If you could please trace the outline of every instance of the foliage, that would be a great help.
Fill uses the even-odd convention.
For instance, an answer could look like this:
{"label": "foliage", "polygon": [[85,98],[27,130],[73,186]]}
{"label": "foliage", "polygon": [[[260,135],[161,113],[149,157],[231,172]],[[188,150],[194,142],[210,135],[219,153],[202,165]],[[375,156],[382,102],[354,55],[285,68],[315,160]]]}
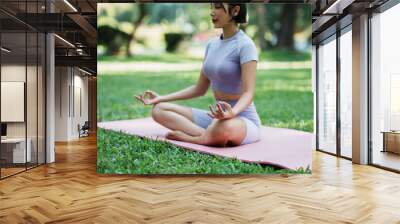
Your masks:
{"label": "foliage", "polygon": [[169,52],[175,52],[179,45],[184,39],[185,38],[185,34],[181,33],[165,33],[165,40],[167,45],[166,46],[166,51]]}
{"label": "foliage", "polygon": [[[145,4],[146,19],[141,23],[146,26],[153,26],[155,25],[163,27],[164,31],[157,35],[163,35],[169,32],[177,33],[194,34],[213,29],[210,19],[210,8],[209,3],[150,3]],[[134,24],[138,20],[139,10],[138,4],[121,3],[117,4],[99,4],[98,17],[98,27],[107,26],[130,35],[135,31]],[[266,12],[263,16],[266,22],[264,29],[261,29],[257,21],[256,7],[263,6],[260,4],[248,4],[248,24],[244,29],[252,27],[253,30],[251,34],[253,39],[256,40],[256,34],[258,29],[265,30],[264,36],[269,48],[276,46],[278,39],[278,34],[283,27],[288,27],[283,22],[281,18],[284,8],[284,4],[263,4]],[[296,16],[294,20],[289,22],[295,23],[294,33],[300,33],[304,32],[311,39],[311,10],[309,4],[298,4]],[[125,47],[125,43],[117,41],[108,41],[108,43],[120,44],[120,47]],[[139,40],[136,36],[132,41],[136,42]],[[255,44],[260,44],[258,40]],[[169,42],[165,44],[171,46]],[[103,47],[108,47],[106,43]],[[109,47],[115,48],[114,45]]]}
{"label": "foliage", "polygon": [[109,46],[105,49],[107,50],[106,54],[109,55],[113,55],[117,54],[120,48],[121,44],[124,45],[129,41],[129,36],[127,33],[123,32],[118,29],[108,25],[103,25],[98,27],[98,44]]}

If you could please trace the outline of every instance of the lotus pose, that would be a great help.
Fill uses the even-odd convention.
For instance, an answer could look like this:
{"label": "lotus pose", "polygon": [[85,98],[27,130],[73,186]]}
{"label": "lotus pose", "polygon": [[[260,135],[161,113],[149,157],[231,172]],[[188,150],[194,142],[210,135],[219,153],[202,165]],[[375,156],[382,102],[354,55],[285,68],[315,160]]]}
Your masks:
{"label": "lotus pose", "polygon": [[[171,130],[165,138],[212,146],[235,146],[259,141],[261,123],[253,101],[253,96],[255,91],[256,71],[258,56],[254,42],[238,27],[238,23],[246,23],[246,4],[211,3],[211,11],[210,15],[215,28],[222,28],[223,32],[220,36],[210,39],[207,44],[202,68],[197,83],[185,89],[166,95],[161,96],[153,91],[149,90],[135,97],[146,105],[152,105],[152,117],[158,123]],[[203,96],[211,85],[216,102],[215,105],[209,106],[209,111],[196,108],[192,108],[170,103],[169,101],[189,99]]]}

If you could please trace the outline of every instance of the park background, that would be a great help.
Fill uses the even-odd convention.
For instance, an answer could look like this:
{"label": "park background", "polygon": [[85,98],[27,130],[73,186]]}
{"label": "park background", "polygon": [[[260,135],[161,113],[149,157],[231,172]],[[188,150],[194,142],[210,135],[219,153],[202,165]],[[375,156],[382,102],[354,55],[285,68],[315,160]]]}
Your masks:
{"label": "park background", "polygon": [[[145,106],[132,97],[148,89],[153,90],[162,95],[185,88],[196,83],[201,69],[206,44],[209,39],[220,34],[222,30],[213,28],[210,17],[210,3],[105,3],[98,6],[98,122],[149,117],[151,113],[151,106]],[[260,59],[257,68],[256,90],[254,100],[263,125],[274,127],[290,128],[309,132],[313,132],[313,99],[311,73],[311,10],[308,4],[258,4],[248,4],[248,24],[241,27],[254,41],[258,49]],[[236,160],[189,151],[170,144],[132,137],[125,134],[98,129],[98,146],[97,169],[99,173],[140,174],[231,174],[254,173],[310,173],[310,167],[294,171],[278,169],[274,167],[256,164],[249,164]],[[183,101],[174,101],[178,104],[205,109],[214,102],[211,90],[204,97]]]}

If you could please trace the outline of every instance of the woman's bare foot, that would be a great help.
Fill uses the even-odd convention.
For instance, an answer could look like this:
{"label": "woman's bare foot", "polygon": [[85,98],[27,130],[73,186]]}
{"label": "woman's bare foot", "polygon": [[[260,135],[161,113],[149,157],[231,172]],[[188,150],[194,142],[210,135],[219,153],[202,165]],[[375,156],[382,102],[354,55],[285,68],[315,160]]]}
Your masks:
{"label": "woman's bare foot", "polygon": [[168,139],[181,141],[185,141],[186,134],[180,131],[171,131],[167,133],[166,138]]}

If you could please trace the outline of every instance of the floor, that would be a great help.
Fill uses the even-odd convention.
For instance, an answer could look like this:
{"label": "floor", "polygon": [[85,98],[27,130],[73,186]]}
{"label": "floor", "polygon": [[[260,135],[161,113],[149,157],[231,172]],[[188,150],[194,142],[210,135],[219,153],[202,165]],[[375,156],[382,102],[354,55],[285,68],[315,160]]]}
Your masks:
{"label": "floor", "polygon": [[37,166],[36,163],[34,164],[31,163],[30,165],[28,162],[27,167],[25,167],[25,164],[19,164],[18,167],[12,167],[0,168],[1,170],[0,169],[1,174],[1,178],[5,178],[12,175],[25,171],[27,169],[31,169]]}
{"label": "floor", "polygon": [[1,178],[3,178],[17,173],[21,172],[25,170],[25,167],[21,168],[17,167],[19,168],[1,168]]}
{"label": "floor", "polygon": [[389,152],[382,152],[378,150],[375,150],[373,154],[373,163],[379,165],[391,168],[391,169],[400,170],[400,155],[395,153]]}
{"label": "floor", "polygon": [[400,174],[395,173],[368,166],[354,165],[349,161],[318,152],[313,153],[313,175],[278,175],[264,176],[260,175],[202,176],[160,176],[100,175],[96,173],[96,141],[94,136],[65,144],[56,144],[56,163],[38,167],[21,174],[0,181],[0,223],[174,223],[400,223]]}

